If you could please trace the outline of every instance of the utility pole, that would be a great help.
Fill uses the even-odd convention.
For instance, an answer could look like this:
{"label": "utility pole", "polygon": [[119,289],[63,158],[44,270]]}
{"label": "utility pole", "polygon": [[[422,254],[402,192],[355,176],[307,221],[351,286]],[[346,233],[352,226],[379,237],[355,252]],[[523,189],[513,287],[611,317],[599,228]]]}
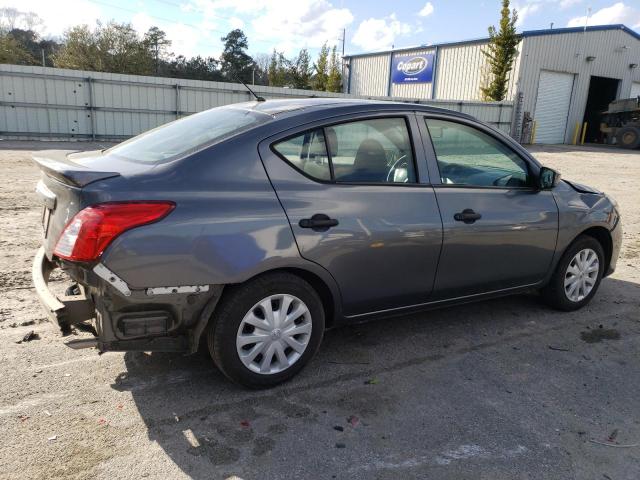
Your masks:
{"label": "utility pole", "polygon": [[345,89],[345,65],[344,58],[345,50],[346,28],[343,28],[342,36],[340,40],[342,41],[342,54],[340,59],[341,69],[342,90],[344,93]]}
{"label": "utility pole", "polygon": [[46,66],[45,59],[45,50],[43,49],[41,49],[42,57],[42,66],[44,67]]}

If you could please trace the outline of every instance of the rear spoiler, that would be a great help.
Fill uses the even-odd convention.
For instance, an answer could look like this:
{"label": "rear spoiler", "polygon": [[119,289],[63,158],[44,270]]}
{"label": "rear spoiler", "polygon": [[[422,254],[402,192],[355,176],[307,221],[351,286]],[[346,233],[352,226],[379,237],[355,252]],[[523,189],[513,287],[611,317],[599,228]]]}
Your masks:
{"label": "rear spoiler", "polygon": [[121,175],[117,172],[96,171],[79,164],[73,162],[67,158],[69,151],[57,150],[46,150],[33,155],[33,159],[37,166],[47,175],[65,184],[75,187],[81,188],[91,183]]}

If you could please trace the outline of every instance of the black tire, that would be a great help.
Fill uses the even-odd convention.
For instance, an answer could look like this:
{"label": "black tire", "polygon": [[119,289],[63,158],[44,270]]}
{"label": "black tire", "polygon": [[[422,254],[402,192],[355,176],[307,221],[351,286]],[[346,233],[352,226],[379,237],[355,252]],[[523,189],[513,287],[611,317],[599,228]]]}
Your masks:
{"label": "black tire", "polygon": [[[320,297],[310,284],[296,275],[284,272],[277,272],[262,275],[241,285],[227,287],[220,304],[216,309],[208,326],[207,339],[209,351],[216,365],[224,375],[234,382],[250,388],[269,388],[288,380],[299,372],[317,352],[323,337],[325,326],[324,309]],[[305,350],[289,368],[278,373],[262,374],[250,370],[240,359],[236,346],[236,338],[243,318],[258,302],[270,296],[281,294],[293,295],[302,301],[308,309],[311,317],[311,333]]]}
{"label": "black tire", "polygon": [[634,149],[640,147],[640,128],[630,126],[626,126],[619,129],[616,135],[616,142],[620,147],[630,149]]}
{"label": "black tire", "polygon": [[[569,246],[562,256],[550,281],[541,291],[542,299],[549,305],[559,310],[566,311],[573,311],[581,308],[591,301],[598,289],[603,275],[605,264],[605,260],[604,251],[600,242],[591,236],[585,235],[581,235]],[[573,301],[569,299],[565,290],[564,283],[568,268],[572,260],[577,253],[585,249],[590,249],[594,251],[598,258],[599,267],[596,279],[592,289],[584,298],[579,301]]]}

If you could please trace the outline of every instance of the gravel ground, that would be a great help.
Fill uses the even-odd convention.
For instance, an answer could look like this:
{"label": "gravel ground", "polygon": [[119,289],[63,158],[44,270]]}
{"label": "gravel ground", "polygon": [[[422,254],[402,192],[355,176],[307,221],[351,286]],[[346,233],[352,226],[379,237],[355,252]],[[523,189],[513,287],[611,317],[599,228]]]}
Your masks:
{"label": "gravel ground", "polygon": [[[101,356],[90,350],[73,351],[63,346],[59,332],[44,319],[30,283],[30,265],[40,239],[39,212],[33,193],[38,174],[30,159],[31,150],[53,147],[46,143],[0,142],[1,195],[0,212],[0,379],[0,478],[181,478],[224,479],[234,474],[246,480],[303,478],[372,479],[423,478],[454,479],[637,479],[640,471],[640,245],[640,154],[613,149],[557,147],[534,148],[535,156],[571,179],[606,190],[620,202],[625,230],[623,249],[617,272],[604,282],[593,302],[579,313],[558,313],[541,306],[534,295],[525,295],[329,331],[317,357],[294,381],[273,390],[254,392],[234,387],[218,373],[205,353],[187,357],[173,354],[112,353]],[[90,148],[89,144],[56,144],[55,148]],[[16,343],[33,329],[40,339]]]}

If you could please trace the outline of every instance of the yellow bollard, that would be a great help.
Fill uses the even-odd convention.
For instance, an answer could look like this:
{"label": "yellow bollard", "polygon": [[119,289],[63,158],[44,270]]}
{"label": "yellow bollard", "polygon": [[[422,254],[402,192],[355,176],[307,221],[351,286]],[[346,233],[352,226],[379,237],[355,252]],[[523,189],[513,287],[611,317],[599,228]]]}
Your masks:
{"label": "yellow bollard", "polygon": [[573,140],[572,144],[575,145],[577,145],[578,137],[580,133],[580,124],[581,123],[577,122],[574,131]]}
{"label": "yellow bollard", "polygon": [[581,140],[581,145],[584,145],[587,128],[587,122],[584,122],[582,131]]}
{"label": "yellow bollard", "polygon": [[530,144],[534,144],[535,142],[536,129],[537,125],[537,120],[536,122],[534,119],[531,133]]}

